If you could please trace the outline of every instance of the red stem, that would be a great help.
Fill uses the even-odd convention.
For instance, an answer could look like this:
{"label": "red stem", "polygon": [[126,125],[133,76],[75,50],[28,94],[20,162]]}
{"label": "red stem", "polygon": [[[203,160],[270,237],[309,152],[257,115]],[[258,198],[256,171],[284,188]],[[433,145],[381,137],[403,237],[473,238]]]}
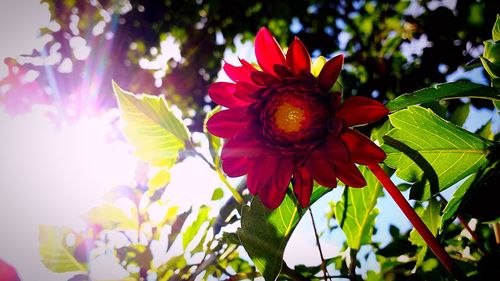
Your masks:
{"label": "red stem", "polygon": [[413,225],[414,227],[424,240],[432,251],[449,272],[453,274],[457,280],[465,280],[466,278],[462,272],[456,268],[448,254],[440,244],[412,207],[394,184],[380,166],[377,164],[375,165],[369,165],[368,167],[378,179],[396,203]]}

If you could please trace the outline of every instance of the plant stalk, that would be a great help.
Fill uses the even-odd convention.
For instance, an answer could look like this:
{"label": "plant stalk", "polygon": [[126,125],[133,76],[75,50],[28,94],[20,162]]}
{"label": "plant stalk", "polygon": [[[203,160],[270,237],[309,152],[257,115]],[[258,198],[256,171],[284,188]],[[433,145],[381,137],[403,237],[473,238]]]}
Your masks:
{"label": "plant stalk", "polygon": [[378,179],[411,223],[427,244],[427,245],[445,267],[457,280],[465,280],[467,279],[463,272],[454,265],[451,258],[418,215],[399,190],[379,165],[375,164],[376,165],[369,165],[368,167]]}
{"label": "plant stalk", "polygon": [[328,273],[326,267],[326,263],[323,254],[319,238],[315,222],[314,217],[312,212],[311,207],[309,207],[309,211],[311,219],[316,241],[316,244],[318,248],[321,260],[321,266],[324,276],[324,280],[327,281],[328,281]]}

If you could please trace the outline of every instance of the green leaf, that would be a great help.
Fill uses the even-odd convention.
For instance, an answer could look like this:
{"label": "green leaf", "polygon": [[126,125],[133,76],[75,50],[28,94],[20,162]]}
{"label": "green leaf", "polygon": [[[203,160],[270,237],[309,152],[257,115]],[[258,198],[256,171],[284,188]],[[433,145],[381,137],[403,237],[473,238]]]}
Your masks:
{"label": "green leaf", "polygon": [[396,169],[396,175],[407,182],[417,182],[411,189],[410,195],[411,199],[427,200],[430,196],[449,187],[469,175],[476,172],[488,164],[487,157],[489,153],[488,149],[492,143],[450,123],[439,117],[430,110],[417,106],[413,106],[390,115],[390,121],[395,128],[384,137],[385,142],[382,147],[387,155],[385,163],[389,166]]}
{"label": "green leaf", "polygon": [[170,181],[171,176],[169,171],[166,169],[160,169],[153,177],[148,180],[148,196],[152,196],[157,190],[166,186]]}
{"label": "green leaf", "polygon": [[[438,228],[440,224],[440,204],[435,198],[431,198],[427,207],[423,212],[421,216],[422,220],[434,236],[437,234]],[[422,249],[418,251],[417,261],[415,266],[416,268],[420,267],[424,263],[424,259],[428,248],[427,244],[424,240],[416,230],[417,229],[412,229],[411,233],[410,231],[409,241],[416,246],[423,247]]]}
{"label": "green leaf", "polygon": [[73,255],[74,250],[66,245],[66,237],[72,233],[71,229],[64,227],[51,227],[53,226],[39,225],[39,252],[43,263],[47,268],[53,272],[61,273],[64,272],[73,272],[77,271],[82,272],[87,272],[87,265],[79,262]]}
{"label": "green leaf", "polygon": [[177,217],[172,225],[170,233],[168,237],[168,241],[167,250],[168,251],[173,244],[177,237],[181,231],[184,224],[187,218],[190,214],[191,214],[192,210],[191,207],[189,210],[177,216]]}
{"label": "green leaf", "polygon": [[209,145],[209,150],[213,160],[215,166],[219,166],[221,161],[220,160],[220,151],[222,147],[223,142],[222,138],[220,138],[209,133],[206,128],[206,123],[210,117],[221,110],[221,106],[216,106],[213,110],[209,112],[205,118],[204,123],[204,132],[207,137]]}
{"label": "green leaf", "polygon": [[210,209],[210,208],[206,206],[202,206],[199,210],[198,215],[196,219],[185,231],[182,237],[182,241],[183,249],[186,250],[186,249],[189,244],[198,233],[203,223],[207,221],[208,216]]}
{"label": "green leaf", "polygon": [[[431,198],[428,205],[425,209],[422,214],[419,214],[425,224],[434,236],[436,235],[440,224],[440,204],[435,198]],[[413,229],[410,233],[409,240],[413,245],[420,246],[426,246],[427,244],[425,241],[416,230],[417,229]]]}
{"label": "green leaf", "polygon": [[216,188],[213,193],[211,199],[212,201],[216,201],[221,199],[222,197],[223,199],[224,194],[223,190],[220,188]]}
{"label": "green leaf", "polygon": [[480,128],[476,133],[477,134],[481,137],[485,139],[492,140],[494,140],[494,134],[492,130],[492,120],[490,120]]}
{"label": "green leaf", "polygon": [[486,40],[488,41],[484,41],[484,50],[483,57],[487,59],[493,63],[497,68],[499,67],[500,59],[500,42],[495,42],[491,40]]}
{"label": "green leaf", "polygon": [[[237,231],[238,236],[242,244],[257,268],[262,273],[265,280],[275,280],[281,270],[284,250],[291,235],[306,210],[300,207],[290,189],[279,207],[274,210],[267,209],[262,203],[258,197],[253,198],[250,206],[243,206],[241,218],[241,227]],[[311,205],[322,196],[331,190],[315,185],[311,198]]]}
{"label": "green leaf", "polygon": [[105,205],[98,206],[92,209],[83,216],[83,219],[87,222],[91,224],[96,224],[100,225],[106,229],[138,229],[138,220],[128,217],[123,210],[111,204],[103,204]]}
{"label": "green leaf", "polygon": [[486,218],[486,220],[495,220],[499,211],[495,204],[496,197],[494,194],[496,193],[499,176],[500,161],[498,160],[486,168],[481,170],[467,178],[455,192],[443,211],[440,228],[441,231],[450,223],[452,222],[458,212],[466,212],[472,210],[476,219]]}
{"label": "green leaf", "polygon": [[499,41],[500,39],[500,16],[498,13],[497,16],[494,26],[492,30],[492,37],[494,41]]}
{"label": "green leaf", "polygon": [[482,56],[481,55],[480,59],[483,65],[483,66],[492,79],[496,79],[500,78],[500,68],[498,67],[492,62],[488,59]]}
{"label": "green leaf", "polygon": [[464,182],[460,186],[453,194],[450,200],[443,211],[443,214],[441,220],[440,229],[443,230],[445,226],[452,222],[455,217],[455,215],[459,208],[467,192],[474,182],[477,174],[473,174]]}
{"label": "green leaf", "polygon": [[471,104],[467,103],[457,107],[453,112],[449,120],[451,122],[461,127],[465,122],[469,114],[470,109],[470,105]]}
{"label": "green leaf", "polygon": [[335,212],[339,225],[346,236],[348,246],[353,249],[359,250],[362,245],[370,243],[371,241],[375,219],[378,213],[378,209],[374,208],[378,199],[382,194],[382,186],[375,176],[365,166],[359,166],[360,169],[367,182],[367,186],[363,188],[357,188],[345,187],[341,200],[337,202]]}
{"label": "green leaf", "polygon": [[113,81],[113,86],[123,118],[127,124],[124,128],[124,133],[132,145],[136,148],[135,155],[142,160],[150,163],[154,166],[164,166],[171,167],[176,161],[179,151],[185,148],[185,143],[189,141],[189,133],[184,123],[173,114],[163,96],[142,95],[138,96],[123,90]]}
{"label": "green leaf", "polygon": [[459,81],[450,83],[438,84],[433,87],[423,89],[410,93],[404,94],[388,102],[385,106],[391,111],[396,111],[412,105],[437,101],[443,99],[459,98],[468,97],[500,100],[500,94],[499,90],[485,86],[465,81]]}

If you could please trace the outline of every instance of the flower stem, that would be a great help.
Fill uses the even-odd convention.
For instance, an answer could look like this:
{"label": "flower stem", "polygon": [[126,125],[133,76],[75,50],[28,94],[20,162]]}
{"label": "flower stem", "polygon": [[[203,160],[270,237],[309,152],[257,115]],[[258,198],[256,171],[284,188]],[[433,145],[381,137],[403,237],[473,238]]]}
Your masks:
{"label": "flower stem", "polygon": [[309,211],[315,236],[316,242],[319,252],[321,260],[321,266],[324,276],[325,281],[328,281],[328,271],[327,273],[325,258],[324,258],[320,242],[316,226],[313,214],[311,208],[312,207],[309,207]]}
{"label": "flower stem", "polygon": [[449,272],[458,280],[465,280],[467,279],[463,272],[455,266],[450,257],[418,215],[398,189],[379,165],[369,165],[368,167],[378,179],[402,211],[410,221],[414,227],[432,251]]}

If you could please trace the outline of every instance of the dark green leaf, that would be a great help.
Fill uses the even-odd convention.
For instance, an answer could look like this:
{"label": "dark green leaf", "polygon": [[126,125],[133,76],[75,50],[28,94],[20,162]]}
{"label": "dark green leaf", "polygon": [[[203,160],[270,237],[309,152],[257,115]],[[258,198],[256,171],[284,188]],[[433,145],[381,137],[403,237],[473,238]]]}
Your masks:
{"label": "dark green leaf", "polygon": [[500,95],[499,90],[474,83],[463,81],[439,84],[432,87],[419,90],[415,92],[402,95],[392,100],[385,105],[390,111],[396,111],[412,105],[436,101],[444,99],[468,97],[475,98],[480,98],[500,100]]}
{"label": "dark green leaf", "polygon": [[413,106],[390,115],[390,121],[395,128],[385,136],[385,143],[382,147],[387,152],[386,165],[396,169],[397,176],[406,181],[417,183],[412,187],[410,195],[412,199],[427,200],[430,196],[449,187],[465,177],[476,172],[488,164],[487,156],[492,143],[450,123],[436,115],[432,111],[416,106]]}
{"label": "dark green leaf", "polygon": [[[257,268],[263,275],[266,280],[275,280],[282,268],[284,250],[289,239],[292,233],[306,209],[302,209],[298,204],[296,199],[289,191],[280,206],[274,210],[267,209],[261,202],[257,196],[253,198],[250,206],[242,206],[241,227],[237,231],[238,236],[242,244]],[[311,199],[311,205],[323,195],[331,190],[319,186],[315,186]]]}
{"label": "dark green leaf", "polygon": [[470,105],[471,104],[467,103],[457,107],[453,112],[451,116],[449,121],[461,127],[465,122],[469,114],[470,109]]}
{"label": "dark green leaf", "polygon": [[136,148],[135,155],[142,160],[150,163],[155,166],[165,166],[169,167],[174,164],[178,156],[179,150],[184,149],[186,143],[189,139],[189,133],[184,123],[173,114],[163,96],[159,96],[143,95],[137,96],[121,89],[117,84],[113,82],[113,86],[123,118],[127,124],[124,128],[124,133],[132,145]]}
{"label": "dark green leaf", "polygon": [[348,246],[352,249],[359,250],[362,245],[370,243],[371,241],[375,219],[378,213],[378,209],[374,208],[378,197],[382,195],[382,186],[375,176],[365,167],[361,165],[360,169],[367,182],[367,186],[363,188],[357,188],[345,187],[342,198],[336,205],[335,213],[339,225],[346,236]]}

